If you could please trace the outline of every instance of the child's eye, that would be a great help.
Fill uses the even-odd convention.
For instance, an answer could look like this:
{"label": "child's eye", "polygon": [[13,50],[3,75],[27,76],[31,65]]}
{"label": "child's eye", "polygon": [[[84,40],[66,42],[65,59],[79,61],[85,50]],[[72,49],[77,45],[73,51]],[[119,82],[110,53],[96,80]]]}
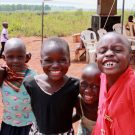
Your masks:
{"label": "child's eye", "polygon": [[93,85],[91,88],[92,90],[96,92],[100,90],[100,87],[97,85]]}
{"label": "child's eye", "polygon": [[25,57],[21,56],[18,56],[18,59],[23,59]]}
{"label": "child's eye", "polygon": [[117,53],[122,52],[122,49],[115,49],[116,54]]}
{"label": "child's eye", "polygon": [[123,51],[123,48],[119,46],[115,46],[113,49],[113,50],[115,53],[119,53]]}
{"label": "child's eye", "polygon": [[93,85],[92,87],[93,89],[97,89],[99,87],[97,85]]}
{"label": "child's eye", "polygon": [[85,83],[81,83],[80,86],[82,89],[87,88],[88,85]]}
{"label": "child's eye", "polygon": [[60,61],[58,62],[63,63],[67,62],[66,58],[61,59]]}
{"label": "child's eye", "polygon": [[6,57],[9,59],[13,59],[15,57],[11,55],[10,55]]}
{"label": "child's eye", "polygon": [[48,59],[44,59],[43,61],[42,59],[43,63],[52,63],[52,60]]}
{"label": "child's eye", "polygon": [[98,53],[103,54],[107,51],[105,48],[100,48],[98,51]]}

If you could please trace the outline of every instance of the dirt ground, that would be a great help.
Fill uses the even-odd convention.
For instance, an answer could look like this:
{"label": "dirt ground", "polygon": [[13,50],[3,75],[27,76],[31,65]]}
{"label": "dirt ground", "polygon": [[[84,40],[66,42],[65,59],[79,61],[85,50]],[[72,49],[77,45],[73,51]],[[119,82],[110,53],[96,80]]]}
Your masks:
{"label": "dirt ground", "polygon": [[[32,53],[32,57],[29,63],[28,64],[28,65],[39,73],[42,73],[42,70],[40,64],[40,54],[39,56],[40,52],[41,42],[41,38],[39,37],[21,37],[21,38],[25,43],[27,48],[27,52],[28,51]],[[78,78],[80,78],[81,71],[82,69],[86,64],[86,62],[84,61],[78,62],[74,62],[74,57],[76,45],[80,43],[73,43],[73,41],[72,36],[67,36],[69,37],[63,37],[63,39],[64,39],[69,43],[71,56],[71,65],[68,72],[68,75],[71,76]],[[2,103],[0,99],[0,121],[1,123],[2,115],[3,108]],[[77,122],[73,125],[75,129],[75,133],[77,128],[78,123]],[[4,63],[3,62],[2,58],[1,60],[0,58],[0,64]],[[1,95],[0,97],[1,99]]]}

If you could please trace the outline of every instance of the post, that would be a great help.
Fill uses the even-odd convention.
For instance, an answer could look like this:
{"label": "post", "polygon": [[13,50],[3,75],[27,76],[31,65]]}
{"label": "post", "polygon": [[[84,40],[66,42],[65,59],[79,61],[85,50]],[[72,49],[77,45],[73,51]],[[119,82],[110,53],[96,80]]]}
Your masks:
{"label": "post", "polygon": [[42,2],[42,27],[41,25],[42,31],[42,45],[43,43],[44,31],[44,0]]}
{"label": "post", "polygon": [[121,25],[122,25],[121,28],[121,34],[123,34],[123,30],[124,18],[124,10],[125,4],[125,0],[123,0],[122,8],[122,12]]}

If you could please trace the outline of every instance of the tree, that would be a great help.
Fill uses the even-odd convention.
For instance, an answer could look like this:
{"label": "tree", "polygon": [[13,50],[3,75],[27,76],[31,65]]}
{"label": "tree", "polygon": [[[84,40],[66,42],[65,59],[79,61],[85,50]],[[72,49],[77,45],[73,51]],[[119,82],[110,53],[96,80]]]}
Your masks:
{"label": "tree", "polygon": [[44,11],[50,11],[51,9],[52,8],[48,5],[45,5],[44,9],[46,10]]}

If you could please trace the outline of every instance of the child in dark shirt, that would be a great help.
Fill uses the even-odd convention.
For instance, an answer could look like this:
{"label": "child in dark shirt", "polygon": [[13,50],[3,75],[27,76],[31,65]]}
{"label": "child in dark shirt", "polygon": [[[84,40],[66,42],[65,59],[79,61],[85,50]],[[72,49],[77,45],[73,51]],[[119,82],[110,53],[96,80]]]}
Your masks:
{"label": "child in dark shirt", "polygon": [[25,87],[27,90],[31,98],[31,102],[33,111],[35,115],[37,123],[37,129],[33,124],[33,127],[30,133],[30,135],[40,135],[47,135],[57,135],[70,134],[70,135],[74,134],[72,126],[72,116],[73,108],[77,99],[79,92],[79,82],[78,80],[71,77],[68,77],[66,74],[70,65],[70,56],[68,43],[66,41],[56,37],[54,37],[46,40],[43,44],[41,48],[41,63],[44,73],[44,74],[37,75],[33,77],[27,78],[27,79],[24,83]]}

